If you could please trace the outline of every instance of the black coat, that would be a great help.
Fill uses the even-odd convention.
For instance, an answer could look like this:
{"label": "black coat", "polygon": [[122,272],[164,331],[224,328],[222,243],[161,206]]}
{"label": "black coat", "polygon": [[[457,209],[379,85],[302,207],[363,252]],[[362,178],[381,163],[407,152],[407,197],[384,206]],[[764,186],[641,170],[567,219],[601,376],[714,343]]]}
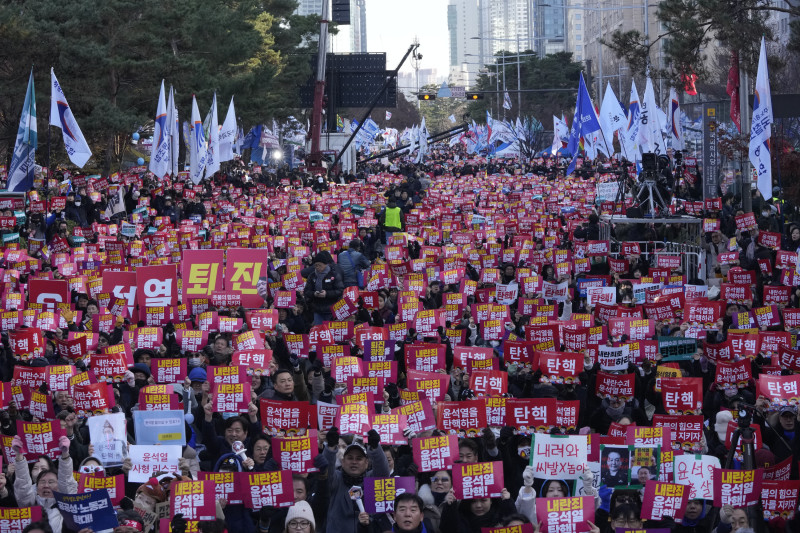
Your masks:
{"label": "black coat", "polygon": [[325,276],[322,282],[322,288],[326,293],[325,297],[319,297],[315,295],[318,273],[314,269],[308,277],[306,285],[304,289],[304,296],[307,302],[310,302],[312,309],[318,313],[329,313],[333,304],[342,298],[344,287],[342,276],[340,270],[334,265],[330,265],[330,270]]}

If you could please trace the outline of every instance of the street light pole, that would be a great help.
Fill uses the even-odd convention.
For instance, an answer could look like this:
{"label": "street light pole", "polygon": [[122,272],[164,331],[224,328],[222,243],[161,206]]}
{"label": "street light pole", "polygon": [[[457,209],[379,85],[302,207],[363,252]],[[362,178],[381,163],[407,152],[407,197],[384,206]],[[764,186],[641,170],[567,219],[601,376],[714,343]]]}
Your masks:
{"label": "street light pole", "polygon": [[517,40],[517,77],[517,97],[518,103],[517,110],[518,118],[521,113],[521,76],[520,69],[521,71],[520,63],[521,65],[520,56],[520,52],[519,33],[518,31],[516,36]]}

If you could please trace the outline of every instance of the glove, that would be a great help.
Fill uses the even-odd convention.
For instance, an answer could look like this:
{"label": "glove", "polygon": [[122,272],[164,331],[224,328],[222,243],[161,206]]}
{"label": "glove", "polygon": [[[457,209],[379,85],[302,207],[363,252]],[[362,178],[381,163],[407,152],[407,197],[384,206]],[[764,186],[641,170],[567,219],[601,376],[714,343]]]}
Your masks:
{"label": "glove", "polygon": [[299,370],[300,363],[300,359],[296,354],[292,353],[291,355],[290,353],[289,361],[293,369],[297,370],[298,368]]}
{"label": "glove", "polygon": [[500,434],[500,440],[502,441],[506,441],[510,439],[514,436],[514,428],[507,426],[505,426],[501,429]]}
{"label": "glove", "polygon": [[523,483],[525,487],[532,488],[534,480],[534,471],[533,467],[529,465],[525,467],[523,474]]}
{"label": "glove", "polygon": [[322,372],[323,368],[323,365],[321,360],[317,359],[312,363],[312,371],[315,372]]}
{"label": "glove", "polygon": [[398,398],[399,396],[399,391],[398,386],[394,383],[390,382],[385,385],[385,389],[389,396],[389,398]]}
{"label": "glove", "polygon": [[493,432],[490,428],[484,428],[482,435],[482,440],[485,450],[491,450],[496,448],[496,440],[495,436]]}
{"label": "glove", "polygon": [[318,469],[320,472],[324,472],[328,469],[329,463],[327,459],[325,458],[323,454],[319,454],[314,458],[313,463],[314,467]]}
{"label": "glove", "polygon": [[369,447],[373,449],[377,449],[380,445],[380,435],[376,430],[372,429],[367,433],[367,440]]}
{"label": "glove", "polygon": [[340,438],[338,428],[334,426],[327,432],[326,437],[326,441],[329,447],[333,448],[337,448]]}
{"label": "glove", "polygon": [[75,315],[76,314],[72,311],[67,309],[63,309],[61,312],[61,316],[65,319],[65,321],[69,324],[73,323]]}

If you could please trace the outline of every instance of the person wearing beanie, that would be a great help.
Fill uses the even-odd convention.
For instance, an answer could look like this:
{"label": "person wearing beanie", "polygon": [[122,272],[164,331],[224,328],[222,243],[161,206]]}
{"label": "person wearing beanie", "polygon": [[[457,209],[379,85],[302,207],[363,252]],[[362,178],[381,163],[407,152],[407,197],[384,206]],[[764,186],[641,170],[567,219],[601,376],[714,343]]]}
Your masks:
{"label": "person wearing beanie", "polygon": [[332,305],[341,299],[345,288],[340,269],[333,264],[333,260],[329,252],[321,251],[316,254],[312,261],[314,267],[308,277],[304,290],[305,301],[309,302],[314,313],[314,325],[320,325],[325,321],[333,321]]}
{"label": "person wearing beanie", "polygon": [[315,533],[316,523],[313,511],[310,504],[305,501],[299,501],[289,508],[287,514],[285,521],[285,533]]}

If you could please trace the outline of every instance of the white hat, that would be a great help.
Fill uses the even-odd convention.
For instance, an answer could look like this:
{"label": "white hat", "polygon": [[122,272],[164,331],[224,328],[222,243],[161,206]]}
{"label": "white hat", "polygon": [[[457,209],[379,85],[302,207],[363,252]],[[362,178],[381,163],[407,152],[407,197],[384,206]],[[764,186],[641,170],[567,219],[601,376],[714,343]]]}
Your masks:
{"label": "white hat", "polygon": [[313,511],[309,503],[305,501],[300,501],[289,508],[288,511],[285,522],[285,527],[288,527],[289,522],[295,519],[304,519],[309,521],[315,530],[316,526]]}
{"label": "white hat", "polygon": [[728,423],[733,420],[733,414],[729,411],[724,410],[718,412],[715,419],[715,424],[714,428],[720,440],[720,441],[724,442],[726,437]]}

